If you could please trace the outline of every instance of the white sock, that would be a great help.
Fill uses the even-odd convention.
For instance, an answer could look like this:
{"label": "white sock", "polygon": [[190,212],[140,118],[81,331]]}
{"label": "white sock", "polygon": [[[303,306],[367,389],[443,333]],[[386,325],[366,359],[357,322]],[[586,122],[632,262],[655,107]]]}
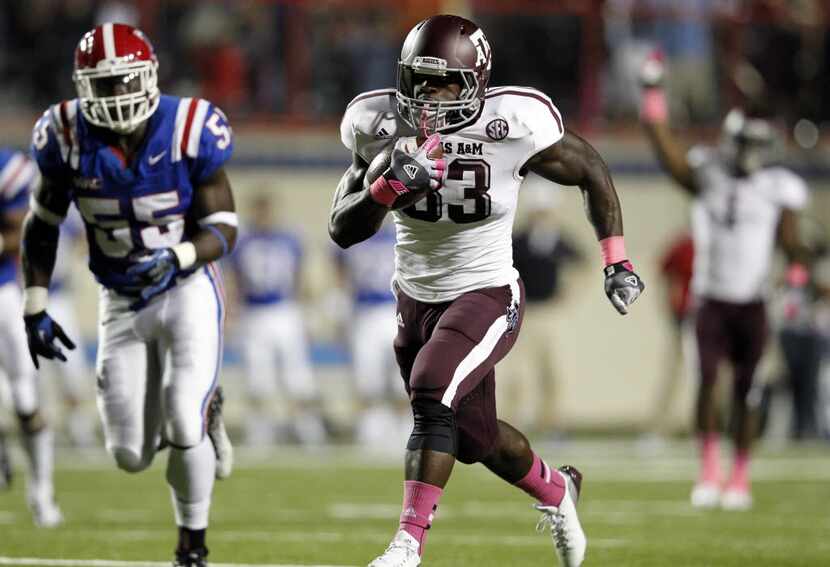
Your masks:
{"label": "white sock", "polygon": [[54,494],[53,478],[54,448],[52,430],[44,428],[33,434],[22,431],[22,441],[29,463],[28,493],[30,499],[40,502],[52,502]]}
{"label": "white sock", "polygon": [[183,450],[171,446],[166,475],[171,492],[177,525],[191,529],[203,529],[207,528],[212,489],[214,480],[216,461],[214,449],[206,434],[199,445]]}

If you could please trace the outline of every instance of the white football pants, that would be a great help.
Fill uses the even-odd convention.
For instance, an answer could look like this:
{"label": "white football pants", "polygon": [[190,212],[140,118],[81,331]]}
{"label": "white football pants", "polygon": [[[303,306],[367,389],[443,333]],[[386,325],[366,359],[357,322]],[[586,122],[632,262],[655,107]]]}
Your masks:
{"label": "white football pants", "polygon": [[25,329],[22,312],[22,301],[21,292],[16,282],[11,282],[0,286],[0,333],[0,366],[8,378],[14,410],[21,415],[28,415],[34,413],[39,407],[39,397],[36,371],[29,354]]}
{"label": "white football pants", "polygon": [[350,339],[356,390],[361,400],[368,402],[378,402],[387,400],[391,397],[399,397],[404,396],[399,372],[393,346],[394,339],[397,334],[396,305],[393,301],[368,307],[357,306],[353,314],[353,325]]}
{"label": "white football pants", "polygon": [[181,281],[177,286],[157,297],[137,313],[128,308],[134,300],[103,288],[100,293],[99,314],[99,342],[96,371],[98,388],[97,401],[102,420],[107,449],[122,469],[133,473],[150,466],[162,436],[174,447],[185,448],[200,445],[205,433],[208,402],[216,386],[221,365],[224,311],[221,278],[212,264]]}
{"label": "white football pants", "polygon": [[91,371],[87,366],[84,356],[83,345],[72,295],[69,290],[62,289],[61,291],[50,293],[47,311],[54,321],[59,324],[67,335],[77,346],[76,350],[62,349],[67,358],[66,362],[47,360],[41,360],[43,368],[49,379],[46,383],[52,385],[53,378],[59,378],[64,396],[75,401],[91,400],[93,392],[93,381]]}
{"label": "white football pants", "polygon": [[240,322],[242,349],[249,395],[253,399],[262,399],[274,397],[277,386],[281,387],[280,394],[290,401],[308,402],[316,399],[318,392],[313,380],[304,321],[299,307],[295,302],[284,301],[273,305],[251,306],[246,308]]}

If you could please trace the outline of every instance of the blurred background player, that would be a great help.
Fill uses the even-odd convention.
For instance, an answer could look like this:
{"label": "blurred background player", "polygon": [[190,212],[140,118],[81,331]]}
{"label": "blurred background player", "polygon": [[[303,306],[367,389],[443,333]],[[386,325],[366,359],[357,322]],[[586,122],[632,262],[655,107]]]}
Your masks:
{"label": "blurred background player", "polygon": [[822,404],[827,402],[826,394],[820,389],[820,374],[828,353],[830,332],[830,263],[828,259],[828,233],[822,224],[808,215],[803,215],[800,225],[804,242],[812,252],[812,261],[808,270],[806,266],[793,266],[782,282],[775,299],[775,321],[777,325],[777,335],[784,365],[787,390],[791,397],[791,422],[789,426],[789,434],[792,439],[801,441],[819,438],[827,433],[827,425],[822,414]]}
{"label": "blurred background player", "polygon": [[411,426],[411,415],[399,385],[400,374],[391,348],[379,349],[376,344],[392,344],[398,328],[395,306],[395,297],[390,288],[395,269],[394,247],[396,242],[394,228],[390,222],[386,224],[370,238],[346,250],[336,250],[335,260],[343,287],[349,295],[351,308],[344,326],[348,334],[352,359],[352,369],[358,408],[354,439],[361,445],[399,449],[402,440],[407,439]]}
{"label": "blurred background player", "polygon": [[[53,527],[62,523],[62,514],[54,500],[53,472],[54,444],[53,434],[43,414],[37,374],[27,351],[25,329],[19,317],[22,310],[20,289],[18,281],[18,257],[21,245],[21,226],[27,210],[30,194],[38,185],[39,177],[36,165],[21,152],[0,148],[0,314],[0,369],[9,383],[13,407],[19,421],[22,444],[29,462],[26,491],[27,501],[37,525],[44,527]],[[11,469],[4,437],[0,432],[0,476],[4,477],[0,484],[9,484]]]}
{"label": "blurred background player", "polygon": [[[94,399],[94,370],[86,363],[86,356],[83,347],[65,352],[66,362],[46,360],[41,370],[48,378],[46,382],[55,390],[62,402],[62,430],[72,445],[78,447],[90,447],[96,444],[95,417],[89,406],[89,402]],[[75,207],[71,207],[61,228],[55,264],[49,288],[50,300],[50,313],[59,321],[66,334],[71,337],[81,337],[76,310],[77,303],[71,279],[72,266],[79,260],[78,248],[86,248],[83,242],[83,222]]]}
{"label": "blurred background player", "polygon": [[[242,306],[236,335],[241,347],[245,370],[249,405],[243,425],[247,444],[254,446],[272,445],[280,434],[309,445],[322,443],[327,436],[320,410],[319,392],[312,371],[305,319],[299,300],[303,255],[300,235],[280,225],[275,213],[276,203],[271,196],[261,192],[251,203],[248,226],[243,226],[235,251],[229,258],[239,300]],[[284,411],[274,409],[278,399],[285,405]]]}
{"label": "blurred background player", "polygon": [[232,132],[223,113],[206,100],[162,95],[158,88],[158,62],[151,44],[142,32],[125,24],[103,23],[83,35],[75,50],[73,78],[79,98],[51,105],[34,127],[31,148],[43,177],[24,224],[22,258],[25,286],[23,311],[31,356],[36,366],[39,358],[66,360],[61,347],[76,348],[49,312],[49,287],[59,240],[60,226],[73,202],[83,216],[89,245],[89,267],[100,284],[97,365],[98,402],[107,448],[119,468],[133,474],[147,469],[162,446],[168,448],[166,479],[170,489],[178,532],[174,566],[201,567],[207,564],[206,532],[214,479],[230,475],[231,448],[221,420],[221,394],[217,389],[222,357],[224,310],[221,279],[212,263],[233,249],[237,223],[231,188],[223,167],[233,152]]}
{"label": "blurred background player", "polygon": [[[699,389],[696,407],[696,424],[700,445],[700,473],[691,495],[692,505],[700,507],[721,506],[726,509],[743,510],[751,507],[749,464],[751,444],[755,434],[758,391],[752,388],[754,376],[767,342],[766,299],[771,286],[771,266],[777,241],[796,270],[803,270],[808,253],[798,239],[798,213],[808,202],[808,190],[803,180],[787,169],[773,166],[769,161],[776,135],[773,125],[763,114],[744,109],[732,109],[724,119],[719,146],[696,146],[689,150],[675,138],[669,127],[666,96],[661,87],[664,71],[662,56],[656,52],[647,61],[642,73],[643,91],[641,118],[660,163],[672,178],[693,197],[692,226],[695,253],[692,289],[696,300],[696,336]],[[733,373],[732,433],[734,456],[730,475],[724,484],[720,472],[718,418],[715,393],[719,363],[724,359],[730,362]]]}
{"label": "blurred background player", "polygon": [[561,425],[558,421],[557,403],[556,334],[554,326],[558,314],[556,309],[563,292],[563,278],[568,269],[585,261],[582,253],[567,233],[563,231],[556,216],[558,193],[538,183],[536,184],[527,183],[522,187],[520,202],[527,212],[526,222],[513,236],[513,262],[525,286],[526,307],[524,316],[522,340],[517,342],[511,354],[504,362],[504,373],[509,379],[497,381],[497,395],[500,414],[509,422],[524,430],[540,433],[549,437],[561,436]]}

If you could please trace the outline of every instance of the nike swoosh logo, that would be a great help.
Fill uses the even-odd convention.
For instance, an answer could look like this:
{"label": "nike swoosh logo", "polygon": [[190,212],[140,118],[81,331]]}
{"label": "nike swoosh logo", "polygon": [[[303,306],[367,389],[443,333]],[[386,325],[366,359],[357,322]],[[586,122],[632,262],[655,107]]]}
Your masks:
{"label": "nike swoosh logo", "polygon": [[149,165],[153,166],[154,165],[160,161],[164,156],[166,154],[166,150],[165,150],[155,156],[150,156],[148,159]]}

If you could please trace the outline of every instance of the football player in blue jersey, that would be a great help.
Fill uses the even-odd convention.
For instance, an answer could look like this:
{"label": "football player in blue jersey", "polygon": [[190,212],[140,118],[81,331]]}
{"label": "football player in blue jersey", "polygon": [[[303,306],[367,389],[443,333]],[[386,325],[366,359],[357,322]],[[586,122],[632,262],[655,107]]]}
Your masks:
{"label": "football player in blue jersey", "polygon": [[[298,299],[303,259],[303,248],[299,234],[287,227],[280,227],[274,213],[277,207],[273,198],[263,192],[252,200],[248,223],[242,226],[236,249],[229,259],[242,307],[238,334],[245,370],[249,402],[245,420],[246,443],[250,445],[272,444],[278,428],[304,445],[317,445],[325,441],[326,432],[320,410],[320,392],[315,382],[310,359],[305,319]],[[278,385],[286,408],[275,422],[271,409]]]}
{"label": "football player in blue jersey", "polygon": [[[37,384],[37,374],[29,362],[26,346],[26,334],[19,318],[9,315],[21,311],[21,297],[17,277],[21,227],[30,193],[37,185],[39,178],[36,165],[20,151],[0,149],[0,312],[7,314],[0,318],[0,366],[9,381],[14,409],[19,420],[23,445],[29,461],[30,476],[27,485],[27,499],[37,526],[52,527],[62,523],[62,514],[54,502],[52,477],[53,461],[53,439],[41,412]],[[11,479],[11,467],[2,434],[0,436],[0,487],[8,485]]]}
{"label": "football player in blue jersey", "polygon": [[157,85],[158,63],[150,42],[142,32],[128,25],[105,23],[84,34],[75,51],[73,80],[79,97],[50,106],[34,127],[32,149],[43,178],[23,227],[24,317],[32,360],[38,365],[38,357],[64,359],[61,345],[71,349],[74,345],[48,311],[48,290],[61,223],[72,201],[84,219],[89,249],[89,267],[100,284],[99,331],[96,371],[98,401],[107,448],[120,468],[133,473],[148,468],[160,446],[169,446],[166,478],[171,489],[179,536],[174,565],[206,566],[205,534],[214,479],[230,474],[231,449],[221,419],[221,398],[217,385],[221,362],[224,314],[221,279],[213,264],[235,246],[237,219],[230,185],[223,166],[233,152],[232,132],[223,113],[206,100],[161,95]]}
{"label": "football player in blue jersey", "polygon": [[[375,342],[392,344],[397,333],[396,302],[390,286],[395,272],[394,248],[396,241],[394,227],[388,222],[370,238],[346,250],[335,249],[335,262],[341,282],[350,295],[350,309],[346,326],[351,354],[353,377],[359,409],[354,438],[357,443],[369,447],[398,448],[408,439],[411,428],[411,419],[408,400],[398,385],[400,376],[393,349],[377,349]],[[374,337],[375,341],[364,340],[368,336]]]}

